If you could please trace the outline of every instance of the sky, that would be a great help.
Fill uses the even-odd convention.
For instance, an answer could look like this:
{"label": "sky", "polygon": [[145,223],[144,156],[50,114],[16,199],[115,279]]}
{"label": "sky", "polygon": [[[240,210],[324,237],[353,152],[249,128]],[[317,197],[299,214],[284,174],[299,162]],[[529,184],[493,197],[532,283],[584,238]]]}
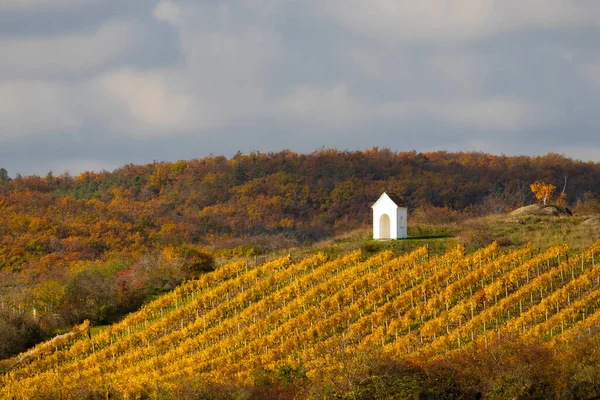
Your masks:
{"label": "sky", "polygon": [[211,154],[231,157],[237,152],[290,150],[305,153],[330,147],[348,151],[377,147],[401,151],[475,151],[512,155],[539,155],[552,152],[583,160],[600,161],[600,0],[191,0],[0,0],[0,165],[13,175],[77,173],[87,170],[112,170],[126,164],[200,158]]}

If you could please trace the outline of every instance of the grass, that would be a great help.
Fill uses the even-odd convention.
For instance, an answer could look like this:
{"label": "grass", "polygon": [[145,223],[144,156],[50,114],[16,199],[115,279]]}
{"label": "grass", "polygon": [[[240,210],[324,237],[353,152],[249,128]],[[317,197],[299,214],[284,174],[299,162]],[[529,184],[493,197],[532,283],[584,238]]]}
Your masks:
{"label": "grass", "polygon": [[409,223],[409,237],[401,240],[380,241],[371,239],[370,229],[358,230],[311,246],[312,249],[317,249],[333,256],[358,248],[370,253],[390,248],[397,253],[407,252],[424,245],[428,246],[430,254],[439,254],[459,244],[463,244],[469,252],[488,245],[493,241],[497,241],[504,248],[517,248],[529,243],[542,249],[567,243],[571,252],[579,252],[585,250],[594,242],[600,238],[600,224],[584,224],[583,222],[594,215],[556,216],[525,216],[517,219],[506,215],[494,215],[469,219],[459,222],[432,224]]}
{"label": "grass", "polygon": [[443,254],[449,249],[459,244],[454,237],[434,236],[432,237],[410,237],[405,239],[384,241],[368,239],[361,247],[366,253],[374,253],[382,250],[389,249],[393,250],[397,254],[406,253],[414,250],[420,247],[426,246],[428,249],[430,254]]}
{"label": "grass", "polygon": [[322,252],[332,259],[338,256],[361,248],[366,254],[372,254],[382,250],[391,249],[397,254],[408,252],[423,246],[427,246],[431,254],[441,254],[458,245],[455,235],[457,228],[455,224],[443,224],[435,225],[415,224],[408,227],[409,238],[394,240],[373,240],[370,228],[357,229],[307,246],[295,247],[249,258],[254,262],[263,262],[264,260],[289,254],[293,259],[299,259],[318,252]]}
{"label": "grass", "polygon": [[517,220],[504,216],[489,216],[465,221],[458,239],[468,247],[480,247],[483,241],[495,240],[504,247],[519,247],[530,242],[536,247],[545,248],[566,243],[571,251],[576,252],[584,250],[600,237],[600,224],[583,224],[583,222],[591,216],[584,215],[571,217],[561,216],[557,217],[551,216],[526,216]]}
{"label": "grass", "polygon": [[[422,246],[427,246],[431,255],[441,254],[461,243],[469,253],[496,241],[507,249],[520,247],[528,243],[541,249],[553,246],[567,244],[571,252],[583,251],[600,238],[600,224],[582,224],[585,220],[595,215],[581,215],[571,216],[522,216],[517,218],[507,215],[493,215],[443,223],[422,223],[410,220],[409,215],[408,238],[397,240],[373,240],[370,226],[347,232],[334,237],[305,246],[293,247],[272,251],[262,255],[243,257],[236,257],[232,259],[244,259],[254,263],[260,263],[273,258],[289,254],[294,259],[299,259],[320,251],[332,258],[360,248],[368,255],[386,249],[391,249],[397,254],[408,252]],[[219,263],[231,261],[230,259],[219,259]]]}

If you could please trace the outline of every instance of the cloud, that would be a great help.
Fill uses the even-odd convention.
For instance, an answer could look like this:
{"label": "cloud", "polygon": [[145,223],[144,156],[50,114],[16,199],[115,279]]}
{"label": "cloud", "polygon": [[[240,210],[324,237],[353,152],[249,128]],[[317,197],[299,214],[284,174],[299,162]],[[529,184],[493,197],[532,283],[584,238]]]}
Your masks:
{"label": "cloud", "polygon": [[293,149],[307,152],[322,145],[350,148],[411,146],[420,150],[465,149],[526,153],[538,151],[539,135],[543,135],[550,151],[571,139],[590,144],[598,127],[597,88],[600,82],[599,51],[593,39],[600,30],[600,2],[556,0],[454,0],[427,0],[419,2],[398,0],[338,0],[294,2],[275,0],[246,0],[219,2],[181,0],[105,2],[80,0],[32,1],[8,0],[0,5],[0,51],[3,57],[0,69],[0,156],[16,166],[24,156],[9,157],[11,152],[31,155],[45,169],[78,171],[78,164],[94,169],[131,162],[198,157],[211,153],[234,155],[235,151]]}
{"label": "cloud", "polygon": [[[154,8],[154,17],[173,25],[178,30],[185,66],[177,72],[179,77],[185,76],[189,84],[191,103],[212,104],[211,114],[216,116],[208,126],[218,128],[267,116],[309,129],[345,129],[357,123],[366,124],[383,120],[401,123],[416,118],[436,119],[444,122],[483,129],[508,130],[537,125],[541,119],[535,106],[517,97],[480,97],[487,66],[480,57],[466,51],[456,53],[434,52],[426,57],[412,58],[410,52],[403,56],[401,50],[391,57],[386,51],[354,45],[338,56],[347,57],[352,68],[348,76],[338,75],[338,81],[320,82],[281,82],[275,94],[266,92],[270,84],[269,72],[274,71],[282,57],[290,56],[282,43],[285,39],[270,29],[271,24],[264,21],[265,15],[260,13],[254,17],[264,22],[265,28],[261,29],[243,24],[239,15],[226,6],[208,8],[183,2],[163,1]],[[392,98],[377,99],[355,87],[356,74],[364,74],[378,85],[398,88]],[[182,118],[178,120],[189,122],[188,128],[203,129],[202,119]],[[211,23],[197,23],[208,15]],[[290,65],[289,75],[293,76],[294,66]],[[431,100],[430,93],[442,97]],[[391,7],[396,3],[385,3]],[[323,64],[331,60],[323,59]]]}
{"label": "cloud", "polygon": [[235,11],[224,5],[214,6],[198,3],[163,1],[154,6],[153,15],[157,20],[168,23],[177,31],[178,47],[181,52],[181,61],[170,66],[147,69],[127,67],[115,68],[94,79],[92,83],[95,108],[89,111],[104,115],[110,128],[119,134],[132,137],[157,139],[165,136],[199,134],[203,135],[218,129],[234,126],[268,115],[265,86],[269,84],[268,71],[276,57],[279,44],[277,37],[272,31],[231,21]]}
{"label": "cloud", "polygon": [[[170,24],[177,32],[183,62],[167,67],[143,69],[124,66],[111,69],[81,86],[71,101],[76,103],[84,95],[89,97],[82,108],[82,119],[102,119],[113,132],[136,138],[157,138],[176,135],[206,135],[215,130],[239,127],[267,119],[275,120],[298,129],[346,129],[354,125],[380,122],[401,123],[419,118],[436,120],[461,126],[507,131],[535,125],[541,121],[535,106],[518,98],[488,96],[479,98],[487,65],[471,53],[464,51],[458,53],[436,52],[413,59],[410,53],[396,55],[392,59],[386,52],[354,46],[347,53],[353,67],[335,81],[296,81],[293,77],[295,65],[287,65],[289,78],[273,87],[272,74],[278,74],[282,59],[293,54],[284,45],[284,38],[270,22],[281,10],[272,4],[264,10],[243,12],[226,4],[210,5],[169,0],[158,3],[153,10],[154,19]],[[120,41],[116,38],[126,37],[130,26],[108,23],[94,35],[63,40],[55,38],[49,43],[28,42],[16,46],[23,54],[34,53],[36,47],[54,47],[55,61],[72,57],[71,48],[82,49],[83,56],[71,63],[73,71],[100,65],[108,59],[121,57],[136,43],[135,39]],[[393,97],[380,100],[355,86],[354,78],[360,73],[365,74],[378,85],[398,88]],[[53,68],[51,59],[39,68]],[[399,74],[398,65],[402,65],[405,73]],[[23,59],[23,65],[34,64]],[[252,2],[242,2],[248,8]]]}
{"label": "cloud", "polygon": [[181,23],[184,17],[183,12],[180,6],[176,3],[172,1],[168,1],[162,0],[154,7],[153,14],[157,20],[167,22],[173,25],[177,25]]}
{"label": "cloud", "polygon": [[107,22],[95,32],[90,34],[69,34],[45,37],[36,37],[0,38],[0,51],[3,60],[0,66],[0,76],[18,75],[21,77],[29,75],[52,76],[70,74],[81,74],[85,72],[91,72],[100,67],[105,67],[125,56],[135,48],[141,41],[141,30],[133,24],[121,22]]}
{"label": "cloud", "polygon": [[[151,72],[129,69],[113,71],[100,80],[104,95],[111,103],[122,105],[112,115],[115,122],[111,126],[129,136],[155,138],[167,135],[205,135],[212,131],[256,125],[257,121],[273,120],[294,130],[303,130],[305,135],[319,136],[325,129],[329,132],[382,123],[401,124],[421,119],[484,131],[503,132],[545,125],[543,108],[521,97],[484,94],[486,74],[489,69],[487,61],[470,50],[448,51],[439,49],[415,56],[409,51],[400,50],[392,54],[385,49],[354,44],[345,49],[346,43],[341,42],[337,59],[327,58],[320,60],[323,64],[349,61],[343,73],[324,81],[294,79],[297,65],[285,63],[295,51],[285,46],[285,36],[273,28],[272,18],[281,17],[271,7],[268,13],[250,11],[246,13],[225,4],[207,6],[203,4],[169,0],[160,2],[153,9],[153,16],[177,30],[183,63]],[[365,91],[355,83],[360,75],[366,76],[372,87],[384,87],[392,95],[381,98]],[[281,81],[271,91],[274,75],[279,74],[280,64],[287,68],[288,81]]]}
{"label": "cloud", "polygon": [[433,0],[416,1],[404,0],[375,0],[366,2],[361,0],[331,0],[326,2],[314,0],[313,9],[316,14],[332,19],[358,33],[372,37],[413,42],[427,42],[444,43],[475,40],[506,32],[513,32],[530,29],[548,29],[584,26],[598,26],[600,22],[596,17],[600,12],[600,3],[591,1],[576,2],[568,0],[530,0],[526,2],[518,0]]}
{"label": "cloud", "polygon": [[200,105],[193,96],[187,94],[170,85],[167,78],[168,74],[155,72],[143,72],[130,69],[120,69],[104,76],[96,82],[95,89],[100,96],[104,95],[104,102],[113,106],[110,114],[113,118],[111,125],[119,131],[142,137],[168,135],[174,131],[186,130],[211,126],[214,116]]}
{"label": "cloud", "polygon": [[98,2],[100,0],[3,0],[0,6],[0,11],[4,10],[15,11],[25,11],[45,9],[80,7]]}
{"label": "cloud", "polygon": [[578,70],[580,75],[584,80],[586,82],[590,84],[599,89],[600,89],[600,60],[598,61],[594,61],[583,64],[579,66]]}
{"label": "cloud", "polygon": [[465,100],[444,104],[440,104],[434,107],[432,114],[442,118],[449,122],[482,130],[499,131],[518,131],[542,125],[551,125],[558,116],[556,112],[550,112],[539,106],[517,98],[501,98],[496,98]]}
{"label": "cloud", "polygon": [[283,113],[293,120],[316,123],[328,127],[348,128],[358,123],[376,123],[384,120],[400,124],[417,119],[436,121],[454,126],[472,128],[483,131],[488,131],[492,134],[499,131],[507,132],[549,125],[561,117],[559,112],[548,110],[541,106],[515,97],[467,98],[459,98],[449,101],[443,99],[435,100],[415,100],[372,103],[363,99],[352,97],[345,86],[340,85],[329,88],[322,88],[299,87],[281,101]]}
{"label": "cloud", "polygon": [[348,92],[347,88],[343,85],[338,85],[329,88],[311,87],[297,87],[290,93],[283,98],[280,104],[283,112],[287,117],[300,122],[307,122],[323,124],[330,127],[345,127],[364,117],[361,105],[356,102]]}
{"label": "cloud", "polygon": [[71,107],[68,93],[60,85],[47,82],[33,81],[18,81],[4,82],[0,81],[0,141],[5,142],[9,140],[14,140],[29,136],[55,132],[61,130],[76,130],[81,122],[81,118],[76,112],[75,108]]}
{"label": "cloud", "polygon": [[598,146],[580,147],[582,146],[562,146],[556,151],[560,154],[564,154],[575,159],[586,161],[600,162],[600,147]]}

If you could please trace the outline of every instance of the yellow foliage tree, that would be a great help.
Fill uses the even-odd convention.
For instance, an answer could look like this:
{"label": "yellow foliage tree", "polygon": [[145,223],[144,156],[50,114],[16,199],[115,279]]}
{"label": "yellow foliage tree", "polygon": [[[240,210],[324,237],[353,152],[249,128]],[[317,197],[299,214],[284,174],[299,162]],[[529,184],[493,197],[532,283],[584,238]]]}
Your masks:
{"label": "yellow foliage tree", "polygon": [[538,181],[530,185],[530,187],[536,198],[539,201],[546,205],[549,200],[550,200],[552,195],[556,189],[556,186],[540,181]]}

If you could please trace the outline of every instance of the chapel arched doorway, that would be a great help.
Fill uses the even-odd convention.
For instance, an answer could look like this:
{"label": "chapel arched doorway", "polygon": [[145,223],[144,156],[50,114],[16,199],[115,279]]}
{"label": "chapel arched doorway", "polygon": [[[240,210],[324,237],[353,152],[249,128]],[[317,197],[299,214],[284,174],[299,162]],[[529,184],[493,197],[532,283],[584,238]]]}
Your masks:
{"label": "chapel arched doorway", "polygon": [[390,230],[390,219],[388,215],[386,214],[382,214],[380,218],[379,231],[380,229],[380,238],[383,239],[388,239],[391,237]]}

